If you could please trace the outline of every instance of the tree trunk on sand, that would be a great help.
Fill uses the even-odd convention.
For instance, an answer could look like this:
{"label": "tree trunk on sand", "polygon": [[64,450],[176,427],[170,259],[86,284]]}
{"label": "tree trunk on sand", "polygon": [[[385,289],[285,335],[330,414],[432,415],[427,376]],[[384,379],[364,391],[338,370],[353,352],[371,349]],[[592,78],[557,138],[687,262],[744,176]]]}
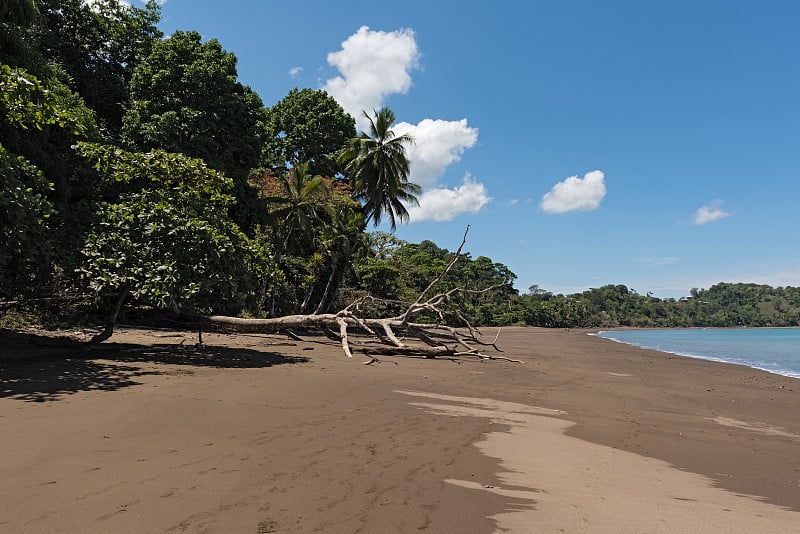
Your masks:
{"label": "tree trunk on sand", "polygon": [[337,268],[338,264],[338,260],[334,259],[331,273],[326,284],[323,294],[314,314],[319,314],[325,311],[329,305],[328,301],[332,299],[332,294],[331,296],[335,278],[338,274]]}
{"label": "tree trunk on sand", "polygon": [[120,311],[125,301],[130,294],[127,286],[123,286],[119,291],[119,293],[111,311],[106,321],[103,331],[93,337],[89,342],[91,344],[98,344],[108,339],[112,336],[117,320]]}

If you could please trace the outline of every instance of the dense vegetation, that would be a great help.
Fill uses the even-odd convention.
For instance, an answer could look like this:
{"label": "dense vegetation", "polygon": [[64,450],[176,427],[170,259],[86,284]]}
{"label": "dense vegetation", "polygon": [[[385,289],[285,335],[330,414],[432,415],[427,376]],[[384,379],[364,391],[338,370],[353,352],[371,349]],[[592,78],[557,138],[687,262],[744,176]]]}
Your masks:
{"label": "dense vegetation", "polygon": [[526,324],[554,327],[589,327],[612,326],[651,327],[727,327],[738,326],[771,327],[800,326],[800,288],[795,287],[775,288],[765,285],[738,283],[719,283],[707,289],[692,289],[690,296],[680,299],[661,299],[648,295],[641,295],[623,285],[610,285],[568,296],[551,294],[533,285],[527,294],[520,296],[515,320]]}
{"label": "dense vegetation", "polygon": [[[165,38],[158,29],[160,6],[153,0],[140,9],[115,0],[5,0],[0,6],[0,320],[32,313],[35,320],[74,322],[106,314],[111,324],[122,307],[266,317],[338,309],[364,295],[374,295],[375,313],[395,313],[420,293],[446,266],[453,253],[430,242],[406,243],[384,232],[369,232],[370,225],[404,223],[420,189],[410,181],[406,148],[414,139],[393,134],[394,113],[386,107],[369,115],[370,131],[357,133],[354,120],[324,90],[296,89],[270,107],[238,79],[235,56],[214,39],[204,41],[196,31],[178,32]],[[789,326],[800,322],[800,289],[724,283],[677,301],[639,295],[623,286],[609,286],[570,296],[554,295],[534,287],[522,296],[513,288],[514,272],[487,257],[464,254],[437,286],[438,292],[458,287],[477,291],[459,294],[459,310],[476,325],[526,324],[554,327],[601,326]],[[493,292],[476,293],[494,285]]]}

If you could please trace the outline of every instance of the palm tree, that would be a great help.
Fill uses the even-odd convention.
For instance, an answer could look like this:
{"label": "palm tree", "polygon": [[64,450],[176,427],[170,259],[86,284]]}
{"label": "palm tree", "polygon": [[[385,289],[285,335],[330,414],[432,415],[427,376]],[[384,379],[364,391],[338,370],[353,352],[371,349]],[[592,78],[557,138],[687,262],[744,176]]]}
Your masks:
{"label": "palm tree", "polygon": [[323,231],[323,238],[322,242],[325,255],[330,263],[329,267],[330,273],[322,296],[314,314],[323,313],[330,305],[348,272],[356,276],[356,265],[362,260],[369,247],[369,234],[364,232],[365,221],[362,213],[357,209],[343,205],[329,207],[330,224]]}
{"label": "palm tree", "polygon": [[365,112],[363,113],[369,122],[369,133],[362,133],[348,141],[338,159],[339,163],[344,166],[345,174],[350,177],[354,196],[362,202],[367,223],[371,220],[377,227],[384,216],[388,217],[393,232],[396,228],[397,220],[408,222],[409,215],[404,203],[412,203],[418,205],[417,195],[421,192],[420,186],[408,180],[410,165],[406,152],[406,145],[414,142],[409,134],[397,135],[390,129],[395,120],[395,114],[386,106],[374,112],[374,118]]}
{"label": "palm tree", "polygon": [[[311,175],[308,162],[297,162],[289,172],[277,175],[278,191],[266,197],[267,204],[274,206],[269,214],[275,230],[275,261],[282,269],[291,267],[292,256],[303,254],[310,249],[314,250],[317,246],[318,233],[316,229],[324,219],[329,195],[328,187],[322,177]],[[277,299],[274,288],[270,298],[270,315],[275,316]],[[305,307],[313,289],[312,282],[300,308]],[[314,265],[318,262],[310,260],[304,264]]]}
{"label": "palm tree", "polygon": [[326,185],[321,176],[311,176],[308,162],[297,162],[288,174],[279,174],[280,193],[266,198],[267,203],[278,206],[270,215],[277,224],[279,232],[283,232],[282,244],[277,251],[279,256],[286,252],[295,231],[299,231],[303,235],[313,235],[312,228],[320,222],[319,210],[325,206],[325,200],[329,193]]}

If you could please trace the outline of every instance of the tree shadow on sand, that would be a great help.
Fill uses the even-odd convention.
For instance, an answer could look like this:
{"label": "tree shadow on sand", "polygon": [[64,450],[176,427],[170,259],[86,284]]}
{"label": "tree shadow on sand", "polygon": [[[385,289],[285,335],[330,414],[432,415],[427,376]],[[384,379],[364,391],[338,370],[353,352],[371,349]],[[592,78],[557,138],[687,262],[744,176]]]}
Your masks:
{"label": "tree shadow on sand", "polygon": [[114,391],[127,387],[141,384],[136,378],[146,375],[159,373],[131,366],[110,364],[69,358],[41,359],[35,362],[14,362],[0,361],[0,398],[9,398],[31,402],[42,402],[59,400],[64,396],[83,391]]}
{"label": "tree shadow on sand", "polygon": [[145,345],[108,343],[90,349],[86,344],[71,339],[10,332],[0,330],[0,399],[9,398],[30,402],[43,402],[59,400],[68,395],[84,391],[114,391],[142,384],[138,377],[168,373],[151,367],[146,369],[139,364],[149,363],[227,369],[264,368],[283,364],[306,363],[308,358],[287,356],[253,349],[210,346],[197,347],[172,344],[149,344]]}

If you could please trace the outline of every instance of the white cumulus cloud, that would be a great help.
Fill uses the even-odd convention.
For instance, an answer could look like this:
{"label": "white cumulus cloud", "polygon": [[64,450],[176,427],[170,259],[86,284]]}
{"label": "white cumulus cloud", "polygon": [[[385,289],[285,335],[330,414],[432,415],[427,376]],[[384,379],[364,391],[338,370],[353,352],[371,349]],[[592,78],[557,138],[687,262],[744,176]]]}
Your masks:
{"label": "white cumulus cloud", "polygon": [[680,259],[677,257],[667,257],[653,258],[650,257],[646,258],[639,258],[639,261],[653,267],[665,266],[666,265],[671,265],[679,262]]}
{"label": "white cumulus cloud", "polygon": [[721,201],[715,201],[699,208],[695,211],[692,221],[694,225],[702,225],[728,217],[732,214],[721,209]]}
{"label": "white cumulus cloud", "polygon": [[289,70],[289,75],[293,78],[297,76],[304,70],[303,67],[299,66],[295,66]]}
{"label": "white cumulus cloud", "polygon": [[455,121],[425,119],[415,125],[404,122],[397,123],[392,129],[398,136],[407,133],[414,138],[414,144],[407,146],[407,154],[411,164],[410,181],[424,187],[429,187],[435,184],[436,180],[443,175],[447,167],[451,164],[459,161],[464,151],[476,144],[478,135],[478,129],[468,126],[466,119]]}
{"label": "white cumulus cloud", "polygon": [[582,180],[576,176],[569,177],[558,183],[547,193],[541,198],[540,207],[547,213],[559,214],[575,211],[589,211],[597,209],[606,194],[606,189],[603,172],[596,170],[586,174]]}
{"label": "white cumulus cloud", "polygon": [[412,83],[410,72],[418,67],[420,54],[415,40],[413,30],[405,29],[389,32],[370,30],[367,26],[363,26],[343,42],[341,50],[329,53],[327,57],[328,63],[339,70],[340,75],[328,80],[323,88],[338,101],[341,106],[358,121],[359,128],[363,129],[362,111],[370,112],[380,107],[386,95],[398,93],[403,94],[407,93]]}
{"label": "white cumulus cloud", "polygon": [[492,200],[485,186],[473,180],[471,176],[467,173],[461,185],[453,189],[443,188],[435,188],[424,192],[419,198],[419,206],[409,207],[410,222],[433,221],[449,221],[464,213],[476,213]]}
{"label": "white cumulus cloud", "polygon": [[[413,30],[403,29],[389,32],[372,30],[365,25],[344,41],[340,50],[327,54],[328,63],[339,71],[339,75],[326,81],[322,87],[355,119],[358,130],[367,130],[368,122],[363,116],[363,110],[370,114],[382,106],[386,97],[393,94],[406,94],[412,86],[412,72],[419,67],[420,55]],[[412,221],[448,221],[462,213],[477,212],[490,201],[486,188],[467,175],[459,187],[448,188],[437,185],[437,180],[444,175],[448,166],[460,160],[464,152],[477,143],[478,129],[469,125],[467,119],[452,121],[427,118],[418,123],[398,122],[392,128],[396,135],[410,134],[416,142],[406,147],[410,165],[410,180],[423,188],[419,205],[409,209]]]}

